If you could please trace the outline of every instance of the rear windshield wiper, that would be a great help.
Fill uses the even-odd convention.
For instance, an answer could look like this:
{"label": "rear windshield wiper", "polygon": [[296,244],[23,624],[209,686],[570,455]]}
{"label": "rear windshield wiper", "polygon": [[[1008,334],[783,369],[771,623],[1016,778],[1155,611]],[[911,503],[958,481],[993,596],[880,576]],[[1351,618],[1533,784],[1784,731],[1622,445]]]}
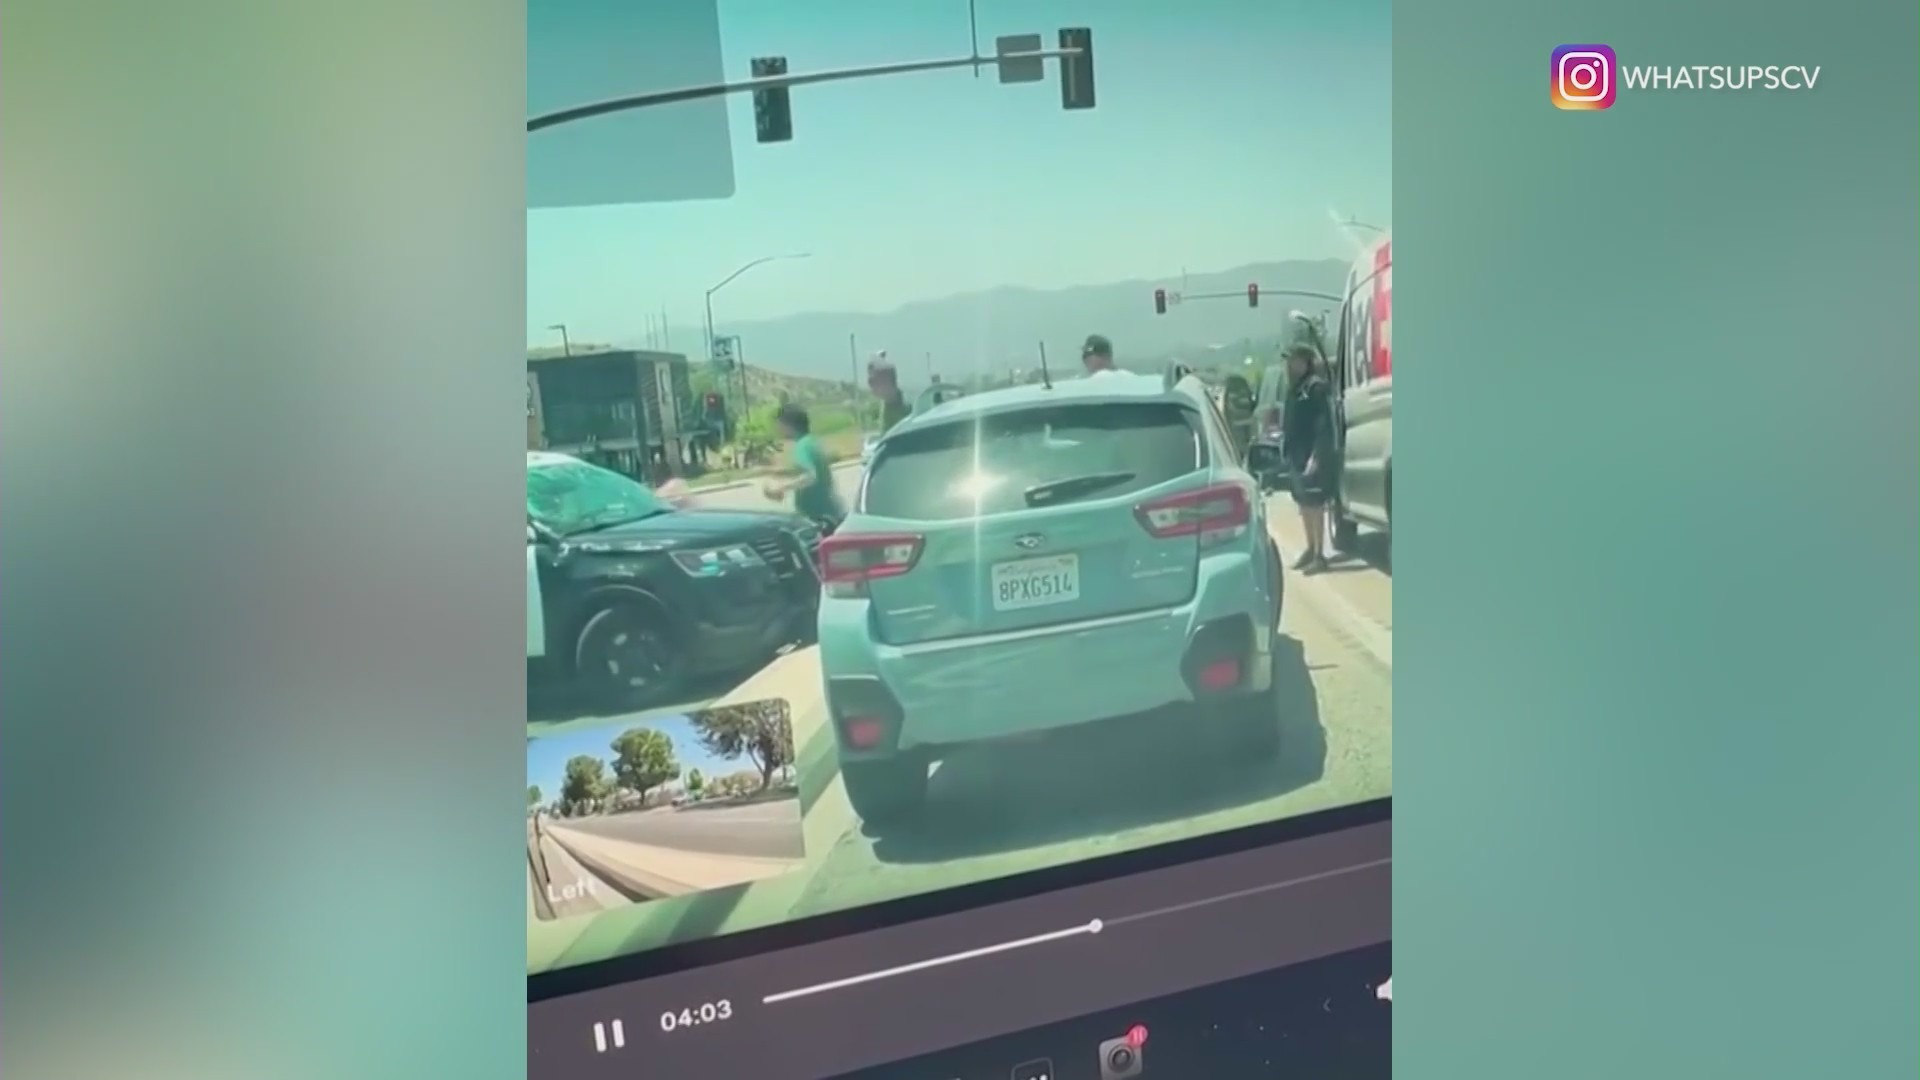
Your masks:
{"label": "rear windshield wiper", "polygon": [[1024,493],[1025,502],[1030,508],[1081,497],[1133,480],[1137,474],[1132,472],[1117,471],[1090,474],[1060,479],[1028,487]]}

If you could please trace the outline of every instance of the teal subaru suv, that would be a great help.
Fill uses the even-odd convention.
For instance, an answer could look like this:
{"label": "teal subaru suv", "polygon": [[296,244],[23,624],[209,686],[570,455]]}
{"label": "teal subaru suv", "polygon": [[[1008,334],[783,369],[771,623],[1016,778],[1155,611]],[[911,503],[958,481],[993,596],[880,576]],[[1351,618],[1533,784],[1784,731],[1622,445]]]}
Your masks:
{"label": "teal subaru suv", "polygon": [[849,515],[819,546],[818,641],[824,688],[846,793],[869,830],[883,831],[924,813],[931,766],[957,748],[1149,713],[1163,714],[1203,738],[1217,733],[1240,756],[1274,756],[1281,736],[1272,648],[1282,606],[1283,575],[1255,478],[1243,468],[1227,424],[1199,379],[1176,365],[1161,376],[1119,372],[964,395],[936,386],[875,446]]}

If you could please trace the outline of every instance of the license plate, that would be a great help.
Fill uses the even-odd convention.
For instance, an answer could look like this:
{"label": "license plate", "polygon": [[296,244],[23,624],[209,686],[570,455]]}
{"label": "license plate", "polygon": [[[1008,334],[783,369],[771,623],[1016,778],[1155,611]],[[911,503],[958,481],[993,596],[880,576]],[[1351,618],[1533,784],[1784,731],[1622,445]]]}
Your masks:
{"label": "license plate", "polygon": [[1077,555],[1064,554],[1004,562],[994,565],[991,576],[992,601],[995,611],[1008,611],[1055,605],[1076,600],[1079,596],[1079,568]]}

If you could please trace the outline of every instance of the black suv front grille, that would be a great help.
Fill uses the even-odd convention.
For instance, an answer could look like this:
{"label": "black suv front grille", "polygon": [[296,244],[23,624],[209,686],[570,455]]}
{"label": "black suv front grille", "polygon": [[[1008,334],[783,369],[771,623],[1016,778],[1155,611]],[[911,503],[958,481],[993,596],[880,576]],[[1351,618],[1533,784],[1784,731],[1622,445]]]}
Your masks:
{"label": "black suv front grille", "polygon": [[775,572],[777,577],[783,580],[792,577],[798,572],[799,568],[794,552],[784,535],[775,535],[755,539],[750,542],[753,549]]}

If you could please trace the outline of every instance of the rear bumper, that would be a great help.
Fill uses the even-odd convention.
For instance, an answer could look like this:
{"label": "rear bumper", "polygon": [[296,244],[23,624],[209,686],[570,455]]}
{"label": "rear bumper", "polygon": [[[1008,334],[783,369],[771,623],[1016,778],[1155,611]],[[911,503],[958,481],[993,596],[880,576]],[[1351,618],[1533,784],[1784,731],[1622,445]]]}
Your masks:
{"label": "rear bumper", "polygon": [[858,748],[841,739],[841,756],[851,760],[1034,734],[1196,700],[1191,659],[1196,649],[1238,652],[1245,675],[1231,693],[1259,692],[1269,685],[1276,583],[1267,583],[1250,556],[1224,553],[1205,559],[1194,599],[1183,606],[1030,630],[901,646],[871,642],[865,601],[826,599],[820,610],[820,652],[829,712],[838,725],[850,715],[882,715],[889,736],[881,744]]}

